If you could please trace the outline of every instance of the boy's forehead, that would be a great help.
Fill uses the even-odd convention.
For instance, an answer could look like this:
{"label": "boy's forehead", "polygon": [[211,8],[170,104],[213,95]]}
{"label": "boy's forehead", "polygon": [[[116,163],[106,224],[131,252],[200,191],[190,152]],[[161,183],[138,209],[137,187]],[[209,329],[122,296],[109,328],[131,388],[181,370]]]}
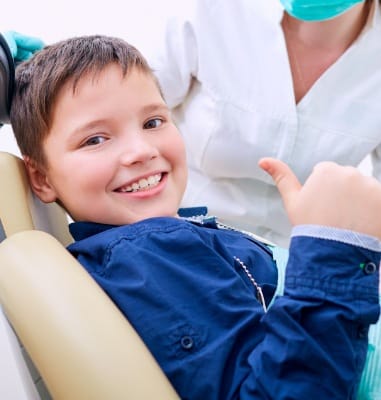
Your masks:
{"label": "boy's forehead", "polygon": [[[167,106],[162,95],[160,88],[153,74],[137,67],[129,68],[125,74],[123,68],[117,64],[113,63],[108,65],[101,69],[87,71],[75,78],[71,77],[61,88],[57,93],[55,100],[52,105],[51,122],[53,124],[62,120],[64,114],[71,121],[75,120],[74,114],[78,119],[78,114],[84,119],[89,115],[94,118],[95,113],[98,119],[97,110],[103,111],[107,110],[106,114],[113,110],[120,109],[119,105],[125,107],[131,106],[136,107],[135,112],[140,106],[140,110],[146,110],[159,107],[167,109]],[[118,95],[120,99],[116,106],[113,103]],[[69,124],[68,120],[65,121]]]}
{"label": "boy's forehead", "polygon": [[141,67],[135,66],[131,66],[126,70],[124,71],[123,67],[117,63],[113,62],[106,65],[101,68],[93,68],[89,67],[89,69],[83,71],[79,74],[75,76],[69,77],[58,92],[57,97],[63,92],[71,91],[74,96],[80,89],[80,88],[89,84],[96,86],[101,80],[106,79],[108,75],[112,75],[119,74],[122,81],[137,73],[139,74],[141,78],[146,79],[152,82],[160,93],[161,97],[163,97],[159,84],[153,74],[150,70],[146,70]]}

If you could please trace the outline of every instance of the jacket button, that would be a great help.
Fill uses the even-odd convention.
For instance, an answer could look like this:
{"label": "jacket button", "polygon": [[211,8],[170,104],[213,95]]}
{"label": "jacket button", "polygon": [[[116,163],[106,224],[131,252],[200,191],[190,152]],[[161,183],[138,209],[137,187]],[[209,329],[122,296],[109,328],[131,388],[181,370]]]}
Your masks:
{"label": "jacket button", "polygon": [[181,339],[181,344],[182,348],[186,350],[190,350],[193,346],[194,345],[194,341],[193,341],[192,337],[188,336],[183,336]]}
{"label": "jacket button", "polygon": [[363,269],[364,273],[368,275],[372,274],[376,272],[377,268],[376,264],[372,262],[369,262],[365,264]]}

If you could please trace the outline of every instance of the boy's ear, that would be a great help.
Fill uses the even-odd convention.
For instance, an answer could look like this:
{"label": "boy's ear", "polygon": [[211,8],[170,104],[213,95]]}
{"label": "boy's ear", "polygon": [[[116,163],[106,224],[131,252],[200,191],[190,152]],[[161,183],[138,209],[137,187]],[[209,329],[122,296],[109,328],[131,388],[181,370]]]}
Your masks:
{"label": "boy's ear", "polygon": [[44,169],[38,163],[26,156],[23,157],[30,185],[33,191],[40,200],[45,203],[50,203],[56,201],[57,197],[54,188],[50,184]]}

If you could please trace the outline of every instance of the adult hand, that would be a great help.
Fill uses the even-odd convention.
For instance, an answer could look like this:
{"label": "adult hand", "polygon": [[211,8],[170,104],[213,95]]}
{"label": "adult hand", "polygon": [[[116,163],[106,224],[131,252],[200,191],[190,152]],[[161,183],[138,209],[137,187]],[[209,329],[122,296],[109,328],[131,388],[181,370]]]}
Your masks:
{"label": "adult hand", "polygon": [[5,38],[10,49],[13,57],[16,63],[27,60],[37,51],[44,47],[44,42],[40,39],[35,37],[27,36],[17,32],[13,31],[8,31],[3,33],[4,38]]}
{"label": "adult hand", "polygon": [[310,224],[330,226],[359,232],[381,238],[381,184],[375,178],[363,176],[356,168],[340,166],[332,162],[323,162],[316,165],[305,184],[301,185],[297,178],[288,166],[280,160],[269,158],[260,159],[259,166],[271,175],[282,197],[284,205],[290,221],[293,225]]}

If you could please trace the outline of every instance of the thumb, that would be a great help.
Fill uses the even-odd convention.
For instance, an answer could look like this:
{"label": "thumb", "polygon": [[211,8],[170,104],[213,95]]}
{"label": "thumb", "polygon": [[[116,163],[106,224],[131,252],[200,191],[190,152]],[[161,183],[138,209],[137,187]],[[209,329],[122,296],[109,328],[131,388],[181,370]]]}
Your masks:
{"label": "thumb", "polygon": [[288,165],[281,161],[277,159],[271,158],[262,158],[259,162],[259,166],[266,172],[271,176],[277,187],[283,200],[286,210],[293,204],[296,197],[302,187],[296,176],[288,166]]}

